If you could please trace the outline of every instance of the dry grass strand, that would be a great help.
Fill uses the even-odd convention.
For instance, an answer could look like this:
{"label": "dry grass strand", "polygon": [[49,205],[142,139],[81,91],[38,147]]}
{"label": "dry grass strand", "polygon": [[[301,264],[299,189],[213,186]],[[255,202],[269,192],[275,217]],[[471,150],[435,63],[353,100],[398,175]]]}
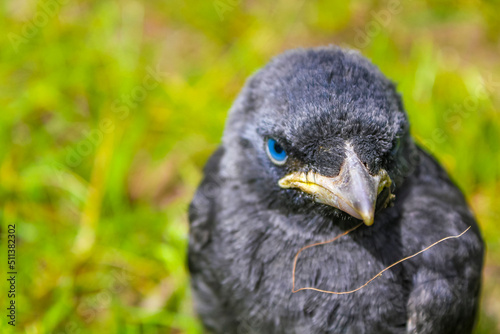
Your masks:
{"label": "dry grass strand", "polygon": [[442,242],[446,240],[459,238],[469,230],[470,226],[460,234],[443,238],[435,242],[429,246],[421,250],[416,253],[395,262],[382,270],[358,288],[352,290],[340,292],[325,290],[320,289],[312,287],[306,287],[295,289],[295,278],[296,266],[299,255],[301,252],[309,248],[330,243],[335,241],[341,237],[346,235],[351,232],[360,227],[364,223],[361,223],[353,228],[348,230],[332,239],[322,242],[311,244],[303,247],[299,250],[295,256],[293,265],[292,278],[292,294],[304,290],[311,290],[324,293],[330,294],[341,295],[353,293],[360,290],[365,287],[377,278],[381,276],[386,271],[400,263],[412,258],[424,252]]}

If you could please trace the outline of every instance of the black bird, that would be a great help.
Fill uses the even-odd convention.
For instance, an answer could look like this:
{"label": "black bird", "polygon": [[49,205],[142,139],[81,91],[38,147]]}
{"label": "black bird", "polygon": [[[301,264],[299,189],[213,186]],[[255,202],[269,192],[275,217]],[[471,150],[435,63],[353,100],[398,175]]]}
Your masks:
{"label": "black bird", "polygon": [[[371,63],[357,52],[334,47],[291,50],[277,57],[249,79],[230,111],[221,146],[211,157],[204,170],[204,178],[189,208],[190,232],[188,261],[197,310],[207,330],[217,333],[471,333],[477,314],[484,246],[477,224],[462,194],[435,160],[415,144],[409,132],[409,122],[400,97],[393,84]],[[292,293],[292,266],[295,253],[305,245],[330,239],[358,225],[361,220],[366,224],[333,243],[308,249],[301,254],[297,264],[296,287],[309,287],[340,292],[357,288],[386,267],[421,250],[444,237],[457,234],[472,226],[461,238],[447,240],[419,255],[391,268],[364,288],[352,294],[336,295],[309,290]]]}

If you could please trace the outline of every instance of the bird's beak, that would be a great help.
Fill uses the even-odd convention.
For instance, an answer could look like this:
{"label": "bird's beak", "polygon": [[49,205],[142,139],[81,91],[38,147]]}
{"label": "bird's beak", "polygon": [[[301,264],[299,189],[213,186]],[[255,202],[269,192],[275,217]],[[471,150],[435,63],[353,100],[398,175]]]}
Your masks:
{"label": "bird's beak", "polygon": [[326,204],[339,209],[358,219],[362,220],[368,226],[372,225],[374,221],[375,210],[377,202],[377,197],[386,187],[390,187],[392,182],[386,171],[382,169],[375,175],[371,175],[368,170],[358,157],[351,147],[347,145],[346,157],[338,175],[334,177],[327,177],[311,171],[307,173],[303,172],[294,172],[284,177],[279,181],[279,185],[283,188],[297,188],[314,196],[316,202]]}

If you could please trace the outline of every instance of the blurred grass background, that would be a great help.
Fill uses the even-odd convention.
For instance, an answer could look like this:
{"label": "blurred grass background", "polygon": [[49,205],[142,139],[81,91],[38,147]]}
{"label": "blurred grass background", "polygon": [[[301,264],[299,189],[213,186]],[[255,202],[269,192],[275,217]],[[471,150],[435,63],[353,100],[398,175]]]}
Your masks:
{"label": "blurred grass background", "polygon": [[[290,48],[334,44],[359,49],[397,83],[410,117],[414,136],[440,160],[466,194],[482,228],[487,247],[481,313],[476,333],[500,333],[500,157],[500,34],[500,1],[459,0],[423,1],[394,0],[384,1],[254,1],[222,0],[208,1],[58,0],[7,0],[0,3],[0,105],[0,215],[2,222],[2,259],[6,258],[5,227],[15,222],[17,229],[17,333],[202,333],[193,311],[186,267],[187,205],[201,177],[201,167],[220,140],[227,111],[248,76],[280,52]],[[7,306],[5,278],[0,279],[2,309]],[[3,314],[0,329],[2,333],[14,332]]]}

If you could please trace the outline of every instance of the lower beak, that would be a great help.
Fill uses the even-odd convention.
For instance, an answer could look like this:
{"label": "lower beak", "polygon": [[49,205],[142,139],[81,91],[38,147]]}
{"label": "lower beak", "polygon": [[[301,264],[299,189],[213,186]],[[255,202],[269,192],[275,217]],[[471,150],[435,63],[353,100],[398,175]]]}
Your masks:
{"label": "lower beak", "polygon": [[348,146],[346,152],[347,156],[338,175],[334,177],[327,177],[311,171],[307,173],[303,172],[295,172],[284,177],[279,181],[279,185],[283,188],[297,188],[305,192],[314,196],[316,202],[321,203],[335,207],[362,221],[369,226],[373,224],[378,195],[387,187],[390,187],[392,182],[386,171],[382,168],[375,176],[371,175],[366,167],[359,159],[352,147]]}

